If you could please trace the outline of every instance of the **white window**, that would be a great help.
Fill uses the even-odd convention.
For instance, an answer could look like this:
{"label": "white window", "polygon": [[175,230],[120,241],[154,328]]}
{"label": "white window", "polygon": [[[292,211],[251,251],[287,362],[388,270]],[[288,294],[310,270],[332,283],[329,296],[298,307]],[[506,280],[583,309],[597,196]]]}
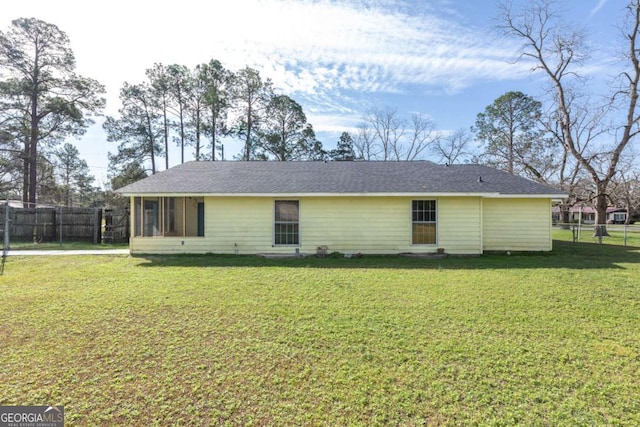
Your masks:
{"label": "white window", "polygon": [[299,245],[299,201],[287,200],[275,200],[275,207],[274,230],[274,245]]}
{"label": "white window", "polygon": [[436,200],[412,200],[412,244],[436,244],[437,227],[436,216]]}

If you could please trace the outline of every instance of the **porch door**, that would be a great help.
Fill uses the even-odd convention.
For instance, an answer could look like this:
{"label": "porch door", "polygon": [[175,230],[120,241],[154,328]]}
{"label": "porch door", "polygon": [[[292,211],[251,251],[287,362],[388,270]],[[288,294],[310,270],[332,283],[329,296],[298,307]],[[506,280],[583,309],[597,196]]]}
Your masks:
{"label": "porch door", "polygon": [[144,237],[152,236],[156,236],[160,234],[160,216],[158,200],[150,200],[144,199]]}
{"label": "porch door", "polygon": [[197,236],[202,237],[204,236],[204,222],[205,218],[204,213],[204,202],[198,202],[197,207]]}

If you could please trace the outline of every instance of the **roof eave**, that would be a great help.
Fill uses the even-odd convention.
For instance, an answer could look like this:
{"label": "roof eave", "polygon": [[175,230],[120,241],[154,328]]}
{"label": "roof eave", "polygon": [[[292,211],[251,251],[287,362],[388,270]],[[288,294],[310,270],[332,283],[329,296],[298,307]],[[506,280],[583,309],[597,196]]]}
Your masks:
{"label": "roof eave", "polygon": [[326,192],[308,193],[198,193],[190,192],[186,193],[174,192],[121,192],[120,194],[125,197],[265,197],[269,198],[280,197],[292,198],[311,197],[470,197],[493,198],[528,198],[563,199],[569,197],[565,194],[558,194],[544,193],[538,194],[516,193],[482,192],[427,192],[360,192],[338,193]]}

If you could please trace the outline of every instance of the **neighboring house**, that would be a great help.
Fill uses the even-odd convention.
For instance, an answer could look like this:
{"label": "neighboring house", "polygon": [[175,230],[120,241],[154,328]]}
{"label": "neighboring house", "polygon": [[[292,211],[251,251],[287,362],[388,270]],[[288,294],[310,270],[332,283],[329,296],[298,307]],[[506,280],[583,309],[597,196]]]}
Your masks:
{"label": "neighboring house", "polygon": [[614,224],[625,224],[627,217],[627,210],[624,208],[619,208],[611,207],[607,209],[606,215],[607,219],[607,223]]}
{"label": "neighboring house", "polygon": [[594,207],[588,206],[583,206],[575,205],[569,209],[570,215],[570,222],[580,222],[583,224],[595,224],[596,215],[596,211]]}
{"label": "neighboring house", "polygon": [[219,253],[242,254],[269,253],[315,253],[320,246],[330,252],[376,254],[419,253],[434,253],[440,248],[451,254],[479,254],[491,250],[548,251],[552,249],[551,201],[567,196],[558,190],[484,166],[476,165],[440,165],[425,161],[401,162],[193,162],[179,165],[117,190],[122,196],[130,196],[132,233],[130,243],[131,253]]}
{"label": "neighboring house", "polygon": [[8,204],[10,208],[22,208],[24,207],[24,203],[20,200],[0,200],[0,206],[4,207]]}
{"label": "neighboring house", "polygon": [[[569,209],[570,214],[569,221],[575,223],[580,223],[589,225],[591,224],[595,224],[596,218],[596,211],[594,207],[588,206],[575,205]],[[624,208],[608,207],[606,214],[606,222],[610,224],[624,224],[627,216],[627,210]],[[559,207],[553,207],[553,221],[560,222],[560,214]]]}

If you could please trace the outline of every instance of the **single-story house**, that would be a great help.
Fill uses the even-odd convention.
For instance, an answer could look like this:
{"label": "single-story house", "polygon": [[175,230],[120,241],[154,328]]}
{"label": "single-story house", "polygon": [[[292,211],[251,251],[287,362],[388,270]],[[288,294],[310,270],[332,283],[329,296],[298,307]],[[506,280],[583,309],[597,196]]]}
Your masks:
{"label": "single-story house", "polygon": [[118,193],[131,199],[131,229],[130,248],[132,253],[215,253],[238,254],[274,253],[285,254],[316,253],[320,246],[329,252],[373,254],[434,253],[440,248],[450,254],[481,254],[486,251],[550,251],[552,247],[551,201],[567,197],[562,191],[482,165],[441,165],[426,161],[398,162],[369,162],[361,161],[319,162],[232,161],[203,162],[193,161],[176,166],[119,189]]}
{"label": "single-story house", "polygon": [[[588,224],[586,225],[595,224],[596,218],[596,211],[593,206],[577,204],[573,206],[569,209],[569,222]],[[627,210],[624,208],[612,207],[608,207],[606,213],[606,222],[610,224],[624,224],[627,217]],[[552,215],[555,222],[561,221],[561,214],[559,206],[554,206]]]}
{"label": "single-story house", "polygon": [[627,209],[623,208],[609,207],[611,208],[607,208],[606,217],[607,215],[607,223],[614,224],[625,224],[627,217]]}

